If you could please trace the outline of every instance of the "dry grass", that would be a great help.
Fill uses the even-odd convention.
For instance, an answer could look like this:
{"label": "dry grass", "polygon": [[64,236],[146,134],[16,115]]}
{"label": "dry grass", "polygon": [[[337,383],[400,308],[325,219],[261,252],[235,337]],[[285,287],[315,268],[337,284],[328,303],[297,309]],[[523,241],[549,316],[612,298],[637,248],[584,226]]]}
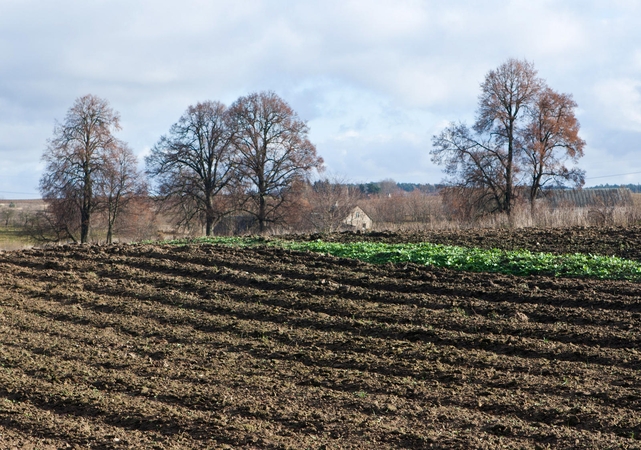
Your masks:
{"label": "dry grass", "polygon": [[43,200],[6,200],[2,199],[0,202],[0,250],[16,250],[31,247],[35,244],[24,231],[23,227],[28,217],[36,212],[45,208],[45,204]]}
{"label": "dry grass", "polygon": [[34,246],[34,242],[25,234],[22,228],[12,227],[0,227],[0,251],[5,250],[17,250],[27,248]]}
{"label": "dry grass", "polygon": [[552,208],[541,206],[531,210],[529,205],[519,205],[514,209],[511,219],[503,214],[496,214],[484,216],[470,221],[448,218],[438,196],[432,197],[430,208],[429,220],[421,222],[417,221],[376,222],[373,230],[380,231],[385,230],[398,231],[447,230],[478,228],[524,228],[528,227],[547,228],[559,228],[577,226],[631,226],[641,224],[641,194],[632,194],[633,202],[632,206],[570,207]]}

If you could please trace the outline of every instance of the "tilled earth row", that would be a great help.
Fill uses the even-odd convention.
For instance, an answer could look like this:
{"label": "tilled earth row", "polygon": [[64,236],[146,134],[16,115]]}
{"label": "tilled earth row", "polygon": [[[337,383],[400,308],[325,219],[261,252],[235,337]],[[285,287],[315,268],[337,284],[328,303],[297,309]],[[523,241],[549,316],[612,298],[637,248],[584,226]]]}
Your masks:
{"label": "tilled earth row", "polygon": [[621,282],[461,273],[414,265],[378,266],[321,255],[270,248],[235,248],[204,245],[183,247],[132,245],[124,246],[71,246],[0,253],[0,448],[155,448],[159,449],[252,448],[375,448],[641,448],[641,353],[641,285]]}

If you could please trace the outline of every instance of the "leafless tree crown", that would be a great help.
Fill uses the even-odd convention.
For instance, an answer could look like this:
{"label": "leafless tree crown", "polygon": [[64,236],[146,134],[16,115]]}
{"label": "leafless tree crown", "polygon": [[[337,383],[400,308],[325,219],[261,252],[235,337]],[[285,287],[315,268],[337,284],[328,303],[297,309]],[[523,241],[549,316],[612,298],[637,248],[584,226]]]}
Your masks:
{"label": "leafless tree crown", "polygon": [[279,211],[288,199],[288,190],[298,180],[304,179],[313,169],[322,169],[323,159],[317,156],[315,147],[308,139],[308,127],[285,101],[272,92],[260,92],[239,98],[229,109],[234,131],[233,141],[239,157],[237,169],[237,174],[244,184],[247,195],[246,211],[254,215],[259,223],[259,230],[263,233],[269,223],[276,223],[279,219]]}
{"label": "leafless tree crown", "polygon": [[120,129],[120,115],[112,109],[107,101],[93,95],[87,95],[77,99],[70,109],[62,123],[56,123],[53,134],[43,155],[43,159],[46,165],[45,172],[40,181],[40,188],[43,198],[52,205],[50,210],[59,215],[53,222],[64,229],[69,238],[76,239],[75,234],[79,228],[80,243],[88,241],[93,213],[101,207],[101,199],[97,194],[101,182],[106,174],[112,156],[123,151],[128,151],[122,142],[115,138],[113,133]]}
{"label": "leafless tree crown", "polygon": [[233,180],[238,160],[232,141],[234,130],[226,107],[219,102],[207,101],[189,107],[179,120],[171,128],[168,135],[162,137],[146,160],[148,174],[158,180],[158,193],[178,219],[179,224],[190,227],[196,222],[204,223],[207,235],[211,234],[216,223],[234,208]]}
{"label": "leafless tree crown", "polygon": [[433,138],[432,158],[435,163],[444,165],[445,173],[450,176],[447,182],[452,188],[449,192],[466,196],[482,211],[511,213],[517,194],[516,187],[521,186],[525,187],[532,205],[545,184],[557,184],[572,183],[579,186],[583,184],[584,172],[576,168],[569,169],[564,165],[568,161],[576,163],[583,154],[584,141],[578,137],[579,124],[574,115],[576,104],[569,95],[556,93],[539,77],[532,63],[522,60],[510,59],[494,70],[490,71],[482,84],[476,121],[472,129],[461,123],[453,123]]}

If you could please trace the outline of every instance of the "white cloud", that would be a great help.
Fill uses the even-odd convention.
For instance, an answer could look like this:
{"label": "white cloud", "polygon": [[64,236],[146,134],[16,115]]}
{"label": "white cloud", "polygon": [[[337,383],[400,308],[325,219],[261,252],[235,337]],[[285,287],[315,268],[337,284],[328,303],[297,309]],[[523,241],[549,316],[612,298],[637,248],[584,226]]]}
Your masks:
{"label": "white cloud", "polygon": [[625,130],[641,132],[641,80],[622,78],[624,79],[612,79],[601,81],[595,86],[594,91],[600,112],[599,116],[606,121],[610,128],[617,130]]}

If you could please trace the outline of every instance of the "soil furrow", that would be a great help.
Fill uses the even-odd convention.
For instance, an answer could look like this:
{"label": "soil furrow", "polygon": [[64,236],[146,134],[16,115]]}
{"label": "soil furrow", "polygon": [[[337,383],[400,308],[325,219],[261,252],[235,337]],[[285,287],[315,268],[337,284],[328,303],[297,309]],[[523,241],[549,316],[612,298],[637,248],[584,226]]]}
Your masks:
{"label": "soil furrow", "polygon": [[[323,255],[272,248],[236,248],[207,245],[178,247],[148,245],[66,246],[0,254],[0,449],[7,443],[18,448],[63,448],[67,445],[97,448],[481,448],[640,448],[641,368],[641,285],[624,282],[464,273],[413,265],[377,266]],[[517,248],[548,247],[558,240],[560,249],[583,249],[605,254],[632,253],[620,245],[624,235],[641,244],[637,231],[605,229],[602,241],[589,229],[568,232],[494,233],[444,234],[442,240],[489,245],[500,240]],[[383,233],[379,238],[390,241],[403,237]],[[339,235],[335,240],[349,240],[355,236]]]}

